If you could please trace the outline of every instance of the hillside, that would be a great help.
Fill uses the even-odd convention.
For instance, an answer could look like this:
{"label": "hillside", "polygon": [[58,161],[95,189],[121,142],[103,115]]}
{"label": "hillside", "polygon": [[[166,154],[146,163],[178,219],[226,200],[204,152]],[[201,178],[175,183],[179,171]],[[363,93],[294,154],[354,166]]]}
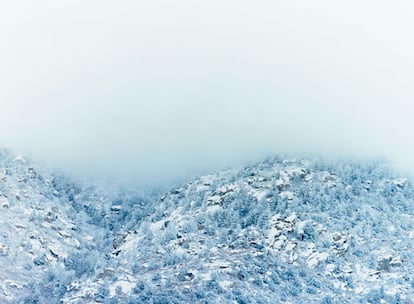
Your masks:
{"label": "hillside", "polygon": [[131,190],[115,191],[73,181],[59,174],[43,171],[21,158],[14,158],[4,151],[1,155],[1,214],[0,264],[1,270],[0,302],[13,303],[260,303],[414,303],[414,250],[414,189],[410,180],[397,175],[383,163],[352,163],[315,160],[271,158],[258,163],[201,177],[163,193],[144,194]]}
{"label": "hillside", "polygon": [[1,149],[0,156],[0,303],[58,303],[66,292],[69,285],[74,281],[95,273],[95,269],[106,265],[114,234],[120,229],[118,215],[111,208],[111,204],[122,198],[125,204],[132,200],[137,207],[142,203],[140,199],[134,200],[133,191],[126,197],[80,181],[74,181],[58,172],[38,167],[22,156],[17,156]]}

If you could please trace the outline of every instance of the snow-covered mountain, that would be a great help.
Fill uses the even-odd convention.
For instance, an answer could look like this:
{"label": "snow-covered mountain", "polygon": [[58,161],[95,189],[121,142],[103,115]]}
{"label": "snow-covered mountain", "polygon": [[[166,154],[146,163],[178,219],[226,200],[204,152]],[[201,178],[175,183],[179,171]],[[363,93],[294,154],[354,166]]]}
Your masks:
{"label": "snow-covered mountain", "polygon": [[22,158],[15,158],[3,151],[0,156],[0,270],[0,303],[252,303],[414,303],[414,188],[410,180],[397,175],[383,163],[352,163],[315,160],[271,158],[252,165],[204,176],[163,193],[143,194],[132,190],[114,191],[73,181],[59,174],[35,168]]}
{"label": "snow-covered mountain", "polygon": [[[118,214],[110,207],[121,198],[125,204],[134,199],[131,191],[128,196],[113,193],[93,185],[73,181],[60,173],[37,167],[22,156],[16,156],[4,150],[0,150],[0,303],[57,303],[64,296],[72,282],[95,272],[97,268],[104,267],[112,244],[113,234],[119,230]],[[132,202],[137,206],[142,204],[141,199]]]}

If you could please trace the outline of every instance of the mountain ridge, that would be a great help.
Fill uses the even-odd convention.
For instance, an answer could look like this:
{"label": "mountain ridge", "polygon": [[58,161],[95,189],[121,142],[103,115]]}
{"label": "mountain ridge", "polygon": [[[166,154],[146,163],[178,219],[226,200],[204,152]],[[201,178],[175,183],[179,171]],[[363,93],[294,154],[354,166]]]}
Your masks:
{"label": "mountain ridge", "polygon": [[211,303],[272,303],[276,302],[297,303],[413,303],[414,295],[414,260],[412,252],[414,245],[414,190],[411,180],[395,174],[387,165],[376,162],[333,162],[300,158],[269,158],[254,164],[199,177],[163,193],[145,195],[132,189],[115,192],[88,184],[75,182],[64,176],[32,165],[26,160],[0,152],[1,212],[0,219],[4,224],[1,229],[0,264],[4,270],[0,290],[0,302],[11,303]]}

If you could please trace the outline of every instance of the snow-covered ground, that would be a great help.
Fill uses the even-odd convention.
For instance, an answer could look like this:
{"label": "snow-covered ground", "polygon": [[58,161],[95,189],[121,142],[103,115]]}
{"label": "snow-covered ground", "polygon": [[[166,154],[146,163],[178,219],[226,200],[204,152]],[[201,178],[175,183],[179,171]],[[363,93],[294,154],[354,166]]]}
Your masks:
{"label": "snow-covered ground", "polygon": [[347,163],[297,159],[270,159],[248,166],[204,176],[166,192],[146,195],[124,190],[116,193],[85,184],[72,182],[63,176],[32,167],[24,158],[15,159],[3,151],[0,157],[0,268],[0,303],[218,303],[414,303],[414,191],[411,180],[394,174],[384,163]]}

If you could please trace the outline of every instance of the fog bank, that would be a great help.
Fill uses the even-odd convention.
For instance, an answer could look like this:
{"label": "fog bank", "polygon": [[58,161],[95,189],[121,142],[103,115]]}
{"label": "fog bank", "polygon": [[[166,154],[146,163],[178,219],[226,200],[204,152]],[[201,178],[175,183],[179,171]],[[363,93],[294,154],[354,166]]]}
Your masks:
{"label": "fog bank", "polygon": [[279,153],[310,153],[329,156],[362,158],[373,157],[387,157],[410,172],[414,172],[414,144],[411,133],[414,129],[413,111],[414,77],[413,3],[409,1],[394,3],[387,1],[237,1],[225,0],[195,1],[186,0],[124,1],[50,1],[16,1],[0,3],[0,145],[31,156],[45,163],[79,173],[146,184],[166,182]]}

